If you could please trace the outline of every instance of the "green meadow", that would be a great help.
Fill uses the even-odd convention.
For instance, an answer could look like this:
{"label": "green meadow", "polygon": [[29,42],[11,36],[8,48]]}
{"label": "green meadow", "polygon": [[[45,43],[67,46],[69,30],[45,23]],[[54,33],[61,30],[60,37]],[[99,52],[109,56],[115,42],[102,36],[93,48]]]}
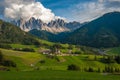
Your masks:
{"label": "green meadow", "polygon": [[[116,72],[110,73],[103,72],[106,66],[112,67],[114,71],[115,68],[120,69],[120,64],[116,63],[116,62],[108,64],[101,62],[101,59],[105,57],[106,56],[101,55],[89,54],[82,53],[75,55],[56,55],[52,56],[43,54],[42,53],[38,51],[41,50],[41,48],[33,45],[29,45],[13,44],[9,44],[11,45],[13,49],[5,49],[1,48],[0,49],[3,55],[4,55],[4,59],[12,60],[15,64],[16,62],[17,67],[13,68],[14,67],[7,67],[11,70],[9,71],[1,71],[0,74],[0,80],[119,80],[120,78],[120,77],[119,73],[114,73]],[[69,64],[74,64],[78,66],[81,69],[76,71],[70,71],[66,69],[68,69],[68,65],[71,65]],[[30,52],[20,51],[14,50],[14,48],[31,48],[35,50],[35,52]],[[69,52],[68,51],[67,47],[70,46],[67,44],[62,44],[63,47],[65,47],[60,50],[65,54],[65,52]],[[87,69],[88,70],[91,66],[93,70],[93,72],[86,72],[85,69]],[[53,44],[54,43],[42,42],[46,44],[47,44],[51,47]],[[75,51],[79,50],[73,46],[72,50]],[[47,48],[49,47],[42,46],[42,49],[48,49]],[[111,50],[111,53],[116,49],[113,49],[115,48],[111,49],[109,51]],[[100,69],[99,71],[98,73],[98,69]],[[116,53],[117,55],[117,52]]]}
{"label": "green meadow", "polygon": [[26,71],[22,72],[0,72],[0,80],[120,80],[120,76],[118,75],[109,74],[95,73],[80,72],[78,71],[53,71],[45,70],[43,71],[28,71],[24,72]]}

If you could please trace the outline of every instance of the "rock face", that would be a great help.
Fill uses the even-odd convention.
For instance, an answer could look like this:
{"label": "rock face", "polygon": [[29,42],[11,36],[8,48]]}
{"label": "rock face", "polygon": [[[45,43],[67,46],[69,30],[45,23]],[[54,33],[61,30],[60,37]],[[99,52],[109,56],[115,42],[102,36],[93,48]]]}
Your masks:
{"label": "rock face", "polygon": [[41,19],[36,19],[32,17],[32,18],[27,21],[25,21],[22,19],[16,21],[12,21],[12,23],[20,27],[22,30],[27,32],[33,30],[34,29],[47,31],[53,33],[57,33],[71,31],[81,27],[81,24],[78,22],[72,22],[68,23],[61,19],[57,19],[48,23],[45,23],[40,20]]}
{"label": "rock face", "polygon": [[73,31],[79,28],[86,23],[80,24],[79,22],[73,21],[75,22],[70,22],[66,24],[66,27],[72,31]]}

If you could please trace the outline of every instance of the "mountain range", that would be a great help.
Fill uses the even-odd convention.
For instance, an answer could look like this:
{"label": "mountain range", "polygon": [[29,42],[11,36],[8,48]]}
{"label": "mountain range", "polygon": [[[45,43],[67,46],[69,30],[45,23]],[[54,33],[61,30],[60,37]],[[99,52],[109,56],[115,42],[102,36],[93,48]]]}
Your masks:
{"label": "mountain range", "polygon": [[[71,44],[82,45],[94,47],[99,47],[97,48],[104,47],[115,47],[120,45],[120,12],[112,12],[110,13],[104,14],[104,15],[94,20],[83,25],[79,28],[71,32],[63,32],[58,34],[54,34],[46,31],[32,30],[31,29],[30,33],[40,38],[51,41],[56,42],[67,43]],[[69,25],[73,25],[72,23],[70,24],[69,22]]]}
{"label": "mountain range", "polygon": [[119,46],[120,44],[120,12],[113,12],[105,14],[99,18],[88,23],[84,25],[80,28],[71,33],[65,38],[65,42],[74,44],[83,45],[95,47],[112,47]]}
{"label": "mountain range", "polygon": [[[52,21],[48,23],[44,23],[40,20],[33,18],[32,17],[29,21],[25,22],[23,21],[25,20],[21,19],[17,21],[13,21],[11,22],[18,26],[20,27],[17,27],[9,23],[3,22],[1,19],[0,24],[0,38],[1,36],[0,42],[15,43],[22,43],[33,44],[38,42],[33,38],[34,37],[29,34],[31,34],[40,38],[43,39],[54,42],[69,43],[69,44],[82,45],[94,47],[100,48],[105,47],[115,47],[120,45],[120,12],[112,12],[110,13],[104,14],[104,15],[90,22],[84,23],[86,24],[81,24],[78,22],[70,22],[68,23],[63,20],[59,19],[54,21]],[[28,32],[23,32],[26,31]],[[20,30],[21,29],[23,30]]]}
{"label": "mountain range", "polygon": [[52,20],[51,22],[47,23],[45,23],[39,19],[36,19],[33,17],[31,18],[27,21],[26,21],[22,19],[12,21],[12,23],[16,25],[17,26],[19,26],[22,30],[27,32],[33,30],[33,29],[45,31],[53,33],[57,34],[56,33],[66,32],[75,30],[81,27],[83,25],[78,22],[73,21],[75,22],[70,22],[68,23],[61,19]]}

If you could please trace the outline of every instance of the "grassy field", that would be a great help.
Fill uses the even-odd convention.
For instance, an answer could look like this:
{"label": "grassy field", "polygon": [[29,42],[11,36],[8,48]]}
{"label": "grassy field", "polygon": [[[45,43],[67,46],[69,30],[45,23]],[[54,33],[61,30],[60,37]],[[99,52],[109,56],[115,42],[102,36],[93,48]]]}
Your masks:
{"label": "grassy field", "polygon": [[120,80],[120,75],[107,74],[97,73],[90,73],[75,71],[50,71],[46,70],[48,71],[35,71],[29,72],[31,71],[25,72],[0,72],[0,80]]}
{"label": "grassy field", "polygon": [[120,55],[120,47],[114,47],[116,48],[111,48],[106,52],[107,54],[116,55]]}
{"label": "grassy field", "polygon": [[[27,45],[15,44],[11,44],[12,48],[24,48],[29,47],[27,48],[32,48],[36,51],[35,52],[31,52],[17,51],[10,49],[12,50],[4,49],[0,49],[2,53],[3,54],[5,59],[11,60],[15,62],[17,65],[17,67],[15,68],[10,68],[10,71],[6,72],[7,71],[1,72],[0,73],[0,80],[120,80],[120,75],[109,74],[101,73],[94,73],[97,72],[98,68],[102,69],[101,70],[105,69],[105,66],[109,66],[115,68],[119,68],[120,70],[120,64],[114,63],[107,64],[100,61],[103,57],[102,55],[84,54],[80,54],[76,56],[68,56],[70,55],[64,56],[51,56],[53,57],[46,55],[41,54],[43,53],[38,52],[40,48],[33,45]],[[81,70],[79,71],[67,71],[67,66],[71,64],[75,64],[79,66]],[[87,68],[91,67],[96,71],[89,73],[84,71],[85,68],[89,69]],[[66,50],[67,49],[65,48],[69,46],[66,44],[62,46],[66,47],[62,50]],[[116,49],[111,49],[111,53],[113,53],[115,50]],[[50,47],[52,44],[53,43],[49,43]],[[117,50],[119,50],[118,47]],[[76,49],[75,47],[74,50]],[[96,61],[95,59],[96,56]],[[45,41],[44,43],[46,43]]]}
{"label": "grassy field", "polygon": [[[5,58],[8,59],[9,59],[13,61],[17,64],[17,69],[20,71],[30,71],[36,69],[34,68],[39,68],[41,70],[67,70],[67,66],[71,64],[75,64],[79,66],[80,66],[81,69],[86,68],[92,67],[96,70],[98,70],[98,68],[104,69],[106,65],[109,66],[120,68],[120,65],[115,63],[107,64],[103,63],[99,61],[103,56],[97,56],[97,60],[94,60],[95,56],[96,55],[87,55],[71,56],[57,56],[50,58],[52,57],[46,57],[48,56],[35,52],[27,52],[17,51],[11,50],[1,49],[2,53],[3,53]],[[44,63],[41,63],[41,61],[44,61]],[[33,66],[30,65],[32,64]]]}
{"label": "grassy field", "polygon": [[[17,70],[22,71],[32,71],[36,69],[37,68],[39,68],[41,70],[67,70],[67,66],[71,64],[75,64],[79,66],[82,69],[86,68],[88,69],[89,67],[93,67],[96,72],[99,69],[97,68],[101,68],[102,71],[105,67],[106,66],[110,66],[118,68],[120,68],[120,65],[115,63],[107,64],[100,62],[99,59],[100,59],[104,56],[97,56],[97,60],[94,60],[95,56],[96,55],[87,55],[71,56],[56,56],[52,58],[48,57],[45,55],[35,52],[27,52],[17,51],[11,50],[1,49],[2,53],[3,53],[5,58],[8,59],[12,60],[13,61],[17,64]],[[41,61],[44,61],[44,63],[41,63]],[[33,66],[30,65],[32,64]]]}

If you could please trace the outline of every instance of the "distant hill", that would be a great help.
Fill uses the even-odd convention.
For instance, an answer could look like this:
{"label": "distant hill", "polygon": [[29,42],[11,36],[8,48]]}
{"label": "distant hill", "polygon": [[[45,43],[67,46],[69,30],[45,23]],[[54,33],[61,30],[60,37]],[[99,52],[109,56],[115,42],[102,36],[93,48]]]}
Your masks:
{"label": "distant hill", "polygon": [[120,44],[120,12],[110,12],[112,13],[108,13],[97,19],[84,25],[80,28],[69,34],[70,35],[66,37],[65,42],[69,43],[78,44],[89,46],[96,47],[112,47],[119,46]]}
{"label": "distant hill", "polygon": [[[82,24],[78,22],[75,21],[67,23],[64,21],[59,19],[59,20],[52,21],[49,23],[48,24],[49,28],[51,28],[49,30],[35,28],[32,29],[28,32],[30,33],[37,37],[40,37],[38,38],[42,39],[54,42],[63,42],[63,40],[66,36],[67,34],[68,36],[68,33],[72,32],[77,29],[81,27],[86,24],[88,23],[82,23]],[[66,28],[70,31],[63,30],[65,31],[58,31],[63,29],[62,28]],[[51,31],[48,31],[51,29],[54,29],[55,31],[55,33]],[[43,26],[41,27],[45,28],[45,26]],[[32,22],[33,23],[36,21]],[[57,28],[52,28],[55,27]],[[62,29],[57,29],[60,28]]]}
{"label": "distant hill", "polygon": [[39,38],[50,41],[52,41],[55,36],[55,34],[45,31],[41,30],[34,29],[28,32],[38,37]]}
{"label": "distant hill", "polygon": [[35,36],[41,39],[48,40],[46,41],[59,42],[63,42],[63,39],[67,36],[69,32],[63,32],[56,34],[46,31],[34,29],[28,32]]}
{"label": "distant hill", "polygon": [[1,20],[0,21],[0,43],[15,43],[28,44],[38,44],[39,43],[34,37],[27,33],[23,31],[17,27],[9,23],[5,22]]}

